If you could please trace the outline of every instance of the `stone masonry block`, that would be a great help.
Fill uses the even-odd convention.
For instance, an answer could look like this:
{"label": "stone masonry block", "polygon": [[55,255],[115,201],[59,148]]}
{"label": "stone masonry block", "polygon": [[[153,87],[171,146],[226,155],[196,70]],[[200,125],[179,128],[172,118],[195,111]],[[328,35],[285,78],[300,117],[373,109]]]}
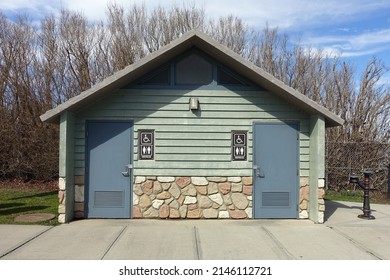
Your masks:
{"label": "stone masonry block", "polygon": [[138,208],[140,207],[133,206],[132,217],[135,218],[142,218],[142,214],[140,209]]}
{"label": "stone masonry block", "polygon": [[179,210],[172,208],[170,209],[169,218],[172,219],[179,219],[181,216]]}
{"label": "stone masonry block", "polygon": [[325,179],[321,178],[319,179],[318,180],[318,188],[324,188],[325,186]]}
{"label": "stone masonry block", "polygon": [[219,205],[222,205],[223,204],[223,200],[222,196],[218,193],[210,195],[209,194],[209,198],[213,201]]}
{"label": "stone masonry block", "polygon": [[171,195],[168,191],[163,191],[163,192],[157,195],[156,198],[159,199],[163,200],[168,199],[172,196]]}
{"label": "stone masonry block", "polygon": [[303,210],[299,212],[299,219],[308,219],[309,217],[308,211],[307,210]]}
{"label": "stone masonry block", "polygon": [[232,183],[240,183],[242,179],[240,178],[242,177],[228,177],[228,181]]}
{"label": "stone masonry block", "polygon": [[300,190],[300,201],[305,200],[309,201],[310,189],[308,185],[307,186],[301,187]]}
{"label": "stone masonry block", "polygon": [[227,180],[227,178],[225,177],[207,177],[207,180],[210,182],[217,182],[215,183],[226,182]]}
{"label": "stone masonry block", "polygon": [[169,183],[175,181],[175,177],[157,177],[157,180],[162,183]]}
{"label": "stone masonry block", "polygon": [[325,194],[325,190],[323,188],[319,188],[321,189],[318,189],[318,198],[320,199],[324,198]]}
{"label": "stone masonry block", "polygon": [[153,192],[153,181],[149,180],[147,180],[141,184],[141,188],[144,194],[151,195]]}
{"label": "stone masonry block", "polygon": [[225,182],[217,184],[219,185],[219,189],[222,194],[226,194],[230,192],[231,188],[231,186],[230,182]]}
{"label": "stone masonry block", "polygon": [[181,190],[178,185],[174,182],[173,182],[170,187],[169,192],[173,197],[177,199],[181,194]]}
{"label": "stone masonry block", "polygon": [[140,184],[146,181],[146,177],[144,176],[136,176],[134,179],[134,183],[136,184]]}
{"label": "stone masonry block", "polygon": [[187,214],[187,218],[192,219],[199,219],[201,216],[201,212],[202,214],[201,210],[197,209],[193,210],[189,210]]}
{"label": "stone masonry block", "polygon": [[244,185],[243,188],[243,193],[246,195],[252,195],[252,185]]}
{"label": "stone masonry block", "polygon": [[138,206],[143,210],[147,209],[148,208],[152,205],[152,202],[149,196],[147,195],[142,195],[139,199],[139,201]]}
{"label": "stone masonry block", "polygon": [[247,215],[244,210],[230,210],[229,213],[231,218],[236,219],[243,219],[247,218]]}
{"label": "stone masonry block", "polygon": [[245,212],[247,216],[247,218],[252,218],[252,211],[253,213],[252,207],[249,207],[245,209]]}
{"label": "stone masonry block", "polygon": [[74,184],[77,185],[84,185],[85,183],[85,181],[84,176],[74,176]]}
{"label": "stone masonry block", "polygon": [[58,198],[59,204],[64,204],[65,202],[64,203],[65,199],[65,191],[61,191],[61,189],[58,193]]}
{"label": "stone masonry block", "polygon": [[300,186],[302,187],[309,186],[309,177],[300,177]]}
{"label": "stone masonry block", "polygon": [[146,210],[143,214],[144,217],[147,218],[158,218],[159,216],[159,210],[156,209],[152,207],[150,207],[150,208]]}
{"label": "stone masonry block", "polygon": [[192,196],[186,196],[184,202],[185,205],[197,203],[197,198]]}
{"label": "stone masonry block", "polygon": [[208,194],[214,194],[218,193],[218,184],[214,182],[210,182],[208,186]]}
{"label": "stone masonry block", "polygon": [[183,188],[190,184],[191,182],[191,178],[189,177],[177,177],[175,181],[177,185],[181,188]]}
{"label": "stone masonry block", "polygon": [[180,217],[182,218],[186,218],[187,214],[188,207],[186,206],[188,205],[182,205],[179,209]]}
{"label": "stone masonry block", "polygon": [[61,223],[65,223],[65,214],[59,214],[58,218],[58,222]]}
{"label": "stone masonry block", "polygon": [[207,195],[208,192],[207,187],[208,186],[195,186],[196,189],[199,194],[203,195]]}
{"label": "stone masonry block", "polygon": [[170,209],[171,208],[167,205],[165,204],[161,206],[159,210],[159,216],[161,219],[165,219],[169,217]]}
{"label": "stone masonry block", "polygon": [[211,209],[213,208],[209,209],[204,209],[203,212],[203,217],[207,219],[213,219],[218,218],[219,211],[215,209]]}
{"label": "stone masonry block", "polygon": [[199,186],[203,186],[208,185],[209,182],[208,181],[205,177],[191,177],[191,181],[193,185]]}
{"label": "stone masonry block", "polygon": [[67,190],[66,189],[66,178],[62,177],[60,177],[58,182],[59,186],[59,189],[63,191]]}
{"label": "stone masonry block", "polygon": [[228,211],[220,211],[218,215],[218,218],[223,219],[229,218],[230,216]]}
{"label": "stone masonry block", "polygon": [[62,204],[58,206],[58,213],[61,214],[65,214],[66,213],[66,209],[65,205]]}
{"label": "stone masonry block", "polygon": [[242,180],[243,184],[246,185],[252,185],[252,177],[243,177]]}
{"label": "stone masonry block", "polygon": [[242,183],[232,183],[231,186],[231,192],[242,192],[243,187]]}
{"label": "stone masonry block", "polygon": [[75,202],[84,202],[84,186],[82,185],[76,185],[75,188]]}
{"label": "stone masonry block", "polygon": [[197,195],[197,191],[194,185],[191,184],[182,189],[182,195],[189,196],[195,196]]}
{"label": "stone masonry block", "polygon": [[241,193],[232,193],[231,196],[232,201],[236,208],[242,210],[243,210],[247,207],[249,203],[245,195]]}
{"label": "stone masonry block", "polygon": [[152,202],[152,207],[156,209],[158,209],[163,205],[164,201],[165,200],[161,200],[157,199]]}
{"label": "stone masonry block", "polygon": [[79,212],[83,212],[84,210],[84,203],[82,202],[76,202],[74,205],[74,211],[77,212],[77,211]]}
{"label": "stone masonry block", "polygon": [[133,193],[133,205],[137,205],[139,202],[139,196]]}

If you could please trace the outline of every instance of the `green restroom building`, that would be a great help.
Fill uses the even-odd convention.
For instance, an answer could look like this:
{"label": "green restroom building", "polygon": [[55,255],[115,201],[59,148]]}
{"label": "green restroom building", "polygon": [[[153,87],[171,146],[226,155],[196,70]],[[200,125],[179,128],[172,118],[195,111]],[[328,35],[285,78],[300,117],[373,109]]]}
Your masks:
{"label": "green restroom building", "polygon": [[310,219],[317,223],[322,223],[324,219],[325,128],[342,125],[344,120],[285,84],[203,33],[196,31],[191,31],[169,44],[111,76],[95,86],[42,115],[41,121],[60,124],[59,187],[59,222],[67,222],[77,218],[145,218],[168,219],[241,219],[275,218]]}

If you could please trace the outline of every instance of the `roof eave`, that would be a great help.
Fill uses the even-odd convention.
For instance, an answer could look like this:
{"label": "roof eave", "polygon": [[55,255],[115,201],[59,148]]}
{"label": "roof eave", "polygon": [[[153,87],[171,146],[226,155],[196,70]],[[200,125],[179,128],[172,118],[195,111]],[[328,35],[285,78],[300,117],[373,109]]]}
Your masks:
{"label": "roof eave", "polygon": [[177,54],[196,46],[234,70],[238,73],[264,88],[278,95],[278,96],[310,114],[320,114],[324,115],[327,127],[340,126],[344,121],[339,117],[302,94],[288,86],[270,74],[246,60],[236,53],[212,39],[204,33],[194,30],[185,34],[180,38],[152,53],[140,60],[107,78],[93,87],[72,98],[55,108],[48,111],[40,117],[42,121],[52,123],[58,123],[60,114],[66,110],[75,110],[107,93],[114,91],[130,83],[145,74],[151,71],[156,67],[174,58]]}

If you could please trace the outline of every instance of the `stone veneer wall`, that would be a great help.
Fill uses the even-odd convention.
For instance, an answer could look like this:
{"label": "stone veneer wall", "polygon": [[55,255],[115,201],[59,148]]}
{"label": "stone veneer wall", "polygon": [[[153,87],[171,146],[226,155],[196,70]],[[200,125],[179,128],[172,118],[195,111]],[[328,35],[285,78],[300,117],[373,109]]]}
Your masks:
{"label": "stone veneer wall", "polygon": [[318,179],[318,212],[319,210],[318,217],[318,223],[324,223],[325,204],[324,198],[325,194],[325,179]]}
{"label": "stone veneer wall", "polygon": [[309,177],[301,177],[300,180],[300,185],[299,204],[299,218],[301,219],[305,219],[309,218],[309,206],[310,194]]}
{"label": "stone veneer wall", "polygon": [[66,189],[65,185],[66,181],[66,178],[60,177],[59,180],[59,188],[58,197],[59,201],[58,212],[58,220],[60,223],[64,223],[65,222],[65,218],[66,200]]}
{"label": "stone veneer wall", "polygon": [[170,218],[174,219],[185,218],[191,219],[204,218],[228,218],[239,219],[252,218],[252,177],[148,177],[136,176],[133,187],[133,218],[159,218],[163,219]]}
{"label": "stone veneer wall", "polygon": [[[299,205],[299,218],[301,219],[305,219],[309,218],[309,204],[310,194],[309,177],[301,177],[300,180],[300,193],[299,198],[300,196]],[[318,221],[314,222],[320,223],[324,223],[325,202],[324,199],[325,192],[324,185],[324,179],[319,179],[318,190]]]}
{"label": "stone veneer wall", "polygon": [[[222,218],[241,219],[252,218],[252,177],[167,177],[145,176],[137,176],[134,178],[133,191],[133,207],[132,212],[133,218],[159,218],[164,219],[169,218],[173,219]],[[310,190],[308,177],[300,177],[299,208],[299,219],[305,219],[309,218],[309,196]],[[84,208],[84,176],[75,176],[75,189],[74,218],[79,219],[85,217]],[[65,213],[65,195],[64,182],[60,179],[59,202],[59,222],[63,222]],[[323,222],[323,216],[325,208],[323,199],[324,193],[323,182],[318,191],[319,201],[319,223]]]}

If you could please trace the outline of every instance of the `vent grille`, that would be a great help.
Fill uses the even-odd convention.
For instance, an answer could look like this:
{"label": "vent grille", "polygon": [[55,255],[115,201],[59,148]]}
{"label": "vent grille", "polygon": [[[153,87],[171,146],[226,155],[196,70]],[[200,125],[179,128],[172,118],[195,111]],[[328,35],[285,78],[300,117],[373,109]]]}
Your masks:
{"label": "vent grille", "polygon": [[276,207],[286,207],[290,206],[289,203],[289,192],[263,192],[262,195],[262,204],[263,206]]}
{"label": "vent grille", "polygon": [[94,194],[94,206],[97,207],[123,207],[124,205],[124,195],[122,191],[95,191]]}

